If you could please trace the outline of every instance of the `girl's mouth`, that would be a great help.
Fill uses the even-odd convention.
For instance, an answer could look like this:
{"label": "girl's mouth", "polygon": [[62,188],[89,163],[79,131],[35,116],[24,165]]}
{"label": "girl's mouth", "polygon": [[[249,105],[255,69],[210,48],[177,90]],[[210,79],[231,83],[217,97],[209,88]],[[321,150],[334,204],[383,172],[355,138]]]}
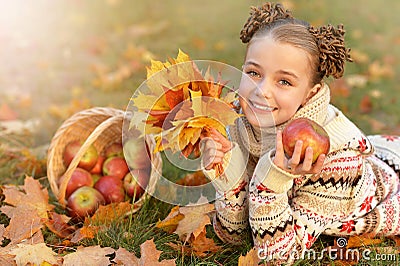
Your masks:
{"label": "girl's mouth", "polygon": [[251,101],[249,101],[252,106],[256,109],[263,111],[271,112],[275,110],[276,108],[268,106],[268,105],[256,103]]}

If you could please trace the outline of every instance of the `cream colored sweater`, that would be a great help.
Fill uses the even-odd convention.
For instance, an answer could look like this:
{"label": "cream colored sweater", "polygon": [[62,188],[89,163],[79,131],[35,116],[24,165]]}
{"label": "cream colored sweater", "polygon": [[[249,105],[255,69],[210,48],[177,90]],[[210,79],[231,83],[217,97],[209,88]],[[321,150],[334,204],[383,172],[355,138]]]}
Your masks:
{"label": "cream colored sweater", "polygon": [[357,234],[372,233],[379,235],[392,235],[400,233],[400,202],[398,167],[400,163],[400,140],[395,137],[371,137],[372,142],[377,143],[376,151],[368,138],[341,112],[329,103],[329,89],[326,85],[310,102],[310,106],[303,107],[294,117],[306,116],[322,124],[330,137],[331,147],[321,172],[313,175],[293,175],[275,166],[272,160],[274,155],[274,146],[258,157],[248,147],[244,147],[240,130],[230,130],[234,148],[224,157],[224,166],[225,172],[223,178],[215,178],[213,170],[204,172],[212,180],[217,190],[216,211],[214,222],[215,232],[222,240],[233,243],[240,243],[244,231],[251,230],[255,247],[267,258],[291,264],[295,259],[289,254],[300,254],[311,247],[321,233],[342,236]]}

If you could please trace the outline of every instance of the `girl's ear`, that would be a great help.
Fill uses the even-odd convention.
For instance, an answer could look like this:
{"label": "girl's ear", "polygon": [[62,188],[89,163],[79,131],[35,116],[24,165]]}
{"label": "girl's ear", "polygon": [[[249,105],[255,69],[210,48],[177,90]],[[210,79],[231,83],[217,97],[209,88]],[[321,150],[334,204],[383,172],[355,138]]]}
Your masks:
{"label": "girl's ear", "polygon": [[311,88],[308,92],[303,103],[303,105],[310,99],[321,89],[322,85],[318,83],[319,84],[313,85],[315,86]]}

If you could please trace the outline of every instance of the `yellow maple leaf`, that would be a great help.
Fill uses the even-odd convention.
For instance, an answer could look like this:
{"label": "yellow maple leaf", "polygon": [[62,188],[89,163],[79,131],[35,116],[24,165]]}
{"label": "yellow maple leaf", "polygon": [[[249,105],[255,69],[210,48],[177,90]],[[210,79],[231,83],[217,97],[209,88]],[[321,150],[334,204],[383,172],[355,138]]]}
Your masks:
{"label": "yellow maple leaf", "polygon": [[[214,128],[226,137],[226,127],[233,124],[240,115],[233,109],[233,103],[237,98],[236,93],[223,91],[227,83],[221,81],[221,73],[214,79],[209,66],[204,76],[187,54],[179,50],[177,58],[163,63],[159,61],[153,61],[148,69],[147,92],[140,92],[132,101],[139,112],[144,112],[148,114],[144,121],[139,121],[145,116],[137,114],[131,123],[146,123],[144,129],[147,134],[155,134],[156,143],[153,152],[158,152],[169,149],[174,153],[179,152],[186,157],[192,154],[197,158],[200,154],[199,144],[201,136],[204,131]],[[222,172],[222,168],[218,172]]]}
{"label": "yellow maple leaf", "polygon": [[184,215],[179,212],[179,206],[174,206],[176,207],[173,207],[167,217],[163,220],[156,223],[156,227],[164,230],[165,231],[169,233],[173,233],[176,229],[179,223],[184,217]]}
{"label": "yellow maple leaf", "polygon": [[196,70],[193,65],[189,56],[179,49],[179,51],[176,59],[170,58],[169,61],[163,62],[159,61],[151,60],[151,66],[147,68],[147,79],[146,84],[148,88],[152,91],[160,91],[160,89],[168,88],[169,89],[188,82],[197,79],[202,76]]}

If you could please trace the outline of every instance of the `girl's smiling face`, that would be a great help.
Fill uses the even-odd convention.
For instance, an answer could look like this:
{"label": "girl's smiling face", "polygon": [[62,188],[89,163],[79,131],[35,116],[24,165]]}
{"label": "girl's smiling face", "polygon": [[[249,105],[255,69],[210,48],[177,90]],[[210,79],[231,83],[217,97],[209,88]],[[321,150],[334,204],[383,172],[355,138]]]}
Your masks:
{"label": "girl's smiling face", "polygon": [[289,120],[304,103],[318,91],[321,86],[321,84],[311,85],[311,73],[310,60],[307,53],[303,50],[292,45],[275,41],[270,36],[260,38],[253,38],[249,44],[243,69],[243,75],[239,88],[240,104],[243,112],[252,126],[258,128],[263,128],[275,126],[283,123]]}

